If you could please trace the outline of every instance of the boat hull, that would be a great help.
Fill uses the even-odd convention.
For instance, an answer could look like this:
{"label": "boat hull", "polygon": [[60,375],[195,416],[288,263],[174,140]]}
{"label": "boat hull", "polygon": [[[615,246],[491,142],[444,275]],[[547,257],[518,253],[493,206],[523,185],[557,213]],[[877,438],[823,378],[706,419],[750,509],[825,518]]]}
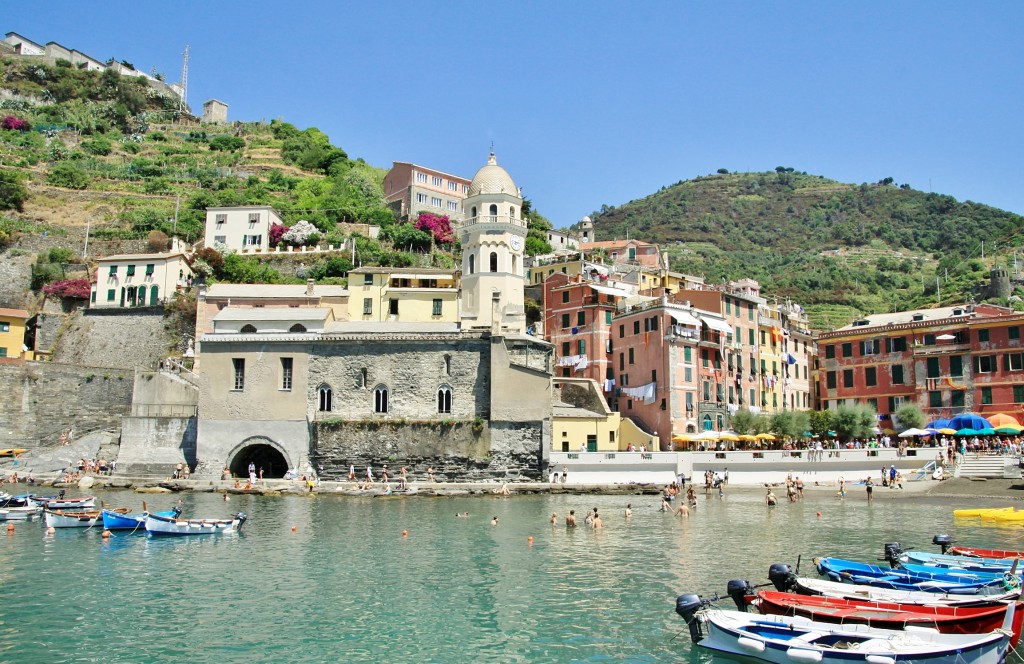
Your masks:
{"label": "boat hull", "polygon": [[44,515],[46,526],[56,528],[86,528],[94,526],[98,523],[102,524],[101,511],[58,512],[44,508]]}
{"label": "boat hull", "polygon": [[[940,593],[971,595],[999,593],[1010,589],[1002,575],[981,572],[973,573],[963,573],[945,572],[939,568],[931,568],[928,572],[911,565],[906,569],[891,569],[833,558],[823,558],[816,561],[818,572],[833,581],[900,590],[913,590]],[[1016,587],[1019,588],[1019,579],[1010,575],[1008,583],[1016,582]]]}
{"label": "boat hull", "polygon": [[64,509],[73,510],[80,510],[91,509],[95,507],[96,498],[92,497],[74,498],[74,499],[54,497],[42,497],[33,495],[30,499],[34,504],[53,510],[60,510]]}
{"label": "boat hull", "polygon": [[161,536],[165,535],[176,536],[205,535],[228,534],[238,532],[246,519],[244,514],[240,514],[230,519],[180,519],[148,514],[145,525],[147,533],[152,536]]}
{"label": "boat hull", "polygon": [[759,591],[751,604],[764,615],[800,616],[819,622],[838,624],[864,624],[884,629],[900,630],[908,626],[929,627],[948,634],[979,634],[1002,628],[1012,632],[1011,645],[1016,646],[1019,640],[1024,613],[1021,602],[1011,602],[979,607],[933,606],[800,595],[773,591]]}
{"label": "boat hull", "polygon": [[938,593],[910,590],[901,590],[834,582],[812,578],[798,577],[795,581],[796,591],[802,594],[819,595],[830,597],[933,606],[990,606],[999,602],[1014,601],[1020,597],[1020,590],[1007,590],[999,594],[987,595],[970,595]]}
{"label": "boat hull", "polygon": [[699,647],[721,654],[755,661],[788,664],[795,662],[820,662],[826,664],[848,664],[859,662],[874,664],[957,664],[967,661],[976,664],[1000,664],[1004,661],[1008,646],[1008,638],[1001,633],[977,635],[941,634],[932,630],[899,631],[879,629],[863,625],[833,625],[812,621],[799,617],[761,617],[735,611],[706,609],[699,618],[708,629],[708,635],[698,642]]}
{"label": "boat hull", "polygon": [[985,508],[963,509],[958,509],[953,511],[954,517],[965,518],[982,518],[989,516],[1001,514],[1014,513],[1015,509],[1013,506],[999,508]]}
{"label": "boat hull", "polygon": [[12,521],[17,520],[28,520],[36,518],[41,512],[42,508],[33,506],[22,506],[20,507],[10,507],[0,508],[0,520]]}
{"label": "boat hull", "polygon": [[1016,550],[1001,550],[954,546],[949,549],[949,553],[959,556],[966,557],[976,557],[993,559],[1016,558],[1024,558],[1024,551]]}
{"label": "boat hull", "polygon": [[[122,514],[115,511],[103,509],[102,512],[102,517],[104,528],[108,530],[130,530],[144,532],[146,531],[146,524],[147,512]],[[175,510],[155,513],[157,516],[172,517],[176,516],[180,513]]]}
{"label": "boat hull", "polygon": [[899,561],[904,564],[911,564],[924,565],[962,572],[983,572],[1001,574],[1012,571],[1018,573],[1024,572],[1024,568],[1017,559],[973,557],[913,551],[900,553]]}

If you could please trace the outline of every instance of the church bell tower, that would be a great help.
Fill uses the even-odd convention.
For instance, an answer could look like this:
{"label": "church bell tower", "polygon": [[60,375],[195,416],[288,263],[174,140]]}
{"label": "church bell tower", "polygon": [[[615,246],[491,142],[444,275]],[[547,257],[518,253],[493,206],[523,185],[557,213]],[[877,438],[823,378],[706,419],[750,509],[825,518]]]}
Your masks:
{"label": "church bell tower", "polygon": [[464,220],[459,227],[462,250],[462,293],[460,317],[464,328],[486,328],[497,334],[525,334],[526,322],[524,303],[525,270],[522,262],[527,229],[526,222],[521,216],[523,200],[512,178],[497,162],[492,151],[487,163],[474,175],[464,202]]}

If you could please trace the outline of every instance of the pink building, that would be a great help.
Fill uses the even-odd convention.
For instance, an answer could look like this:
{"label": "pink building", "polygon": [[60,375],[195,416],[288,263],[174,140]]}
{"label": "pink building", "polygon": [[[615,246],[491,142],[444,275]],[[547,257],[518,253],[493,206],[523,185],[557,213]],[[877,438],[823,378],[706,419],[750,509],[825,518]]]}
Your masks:
{"label": "pink building", "polygon": [[[414,217],[420,212],[428,212],[439,215],[446,215],[455,220],[460,220],[464,217],[462,203],[469,191],[470,180],[422,166],[406,162],[394,162],[392,168],[384,178],[383,188],[388,206],[403,220]],[[513,196],[519,192],[507,192]]]}

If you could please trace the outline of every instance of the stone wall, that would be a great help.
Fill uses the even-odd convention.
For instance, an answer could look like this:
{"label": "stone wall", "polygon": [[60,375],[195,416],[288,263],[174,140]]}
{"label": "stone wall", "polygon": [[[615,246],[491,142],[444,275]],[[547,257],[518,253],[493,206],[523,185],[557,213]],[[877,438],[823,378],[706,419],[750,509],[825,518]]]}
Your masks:
{"label": "stone wall", "polygon": [[482,481],[498,479],[513,479],[539,476],[540,430],[530,423],[496,430],[483,423],[456,423],[451,425],[412,423],[390,425],[382,423],[320,422],[313,424],[311,464],[320,471],[321,478],[329,480],[345,479],[350,464],[356,465],[358,477],[362,478],[367,465],[372,467],[377,478],[385,463],[394,477],[403,465],[417,481],[425,478],[429,467],[433,467],[438,481]]}
{"label": "stone wall", "polygon": [[30,362],[20,366],[0,365],[0,391],[4,396],[0,401],[0,425],[5,447],[25,447],[30,449],[58,446],[61,432],[73,429],[76,437],[87,432],[100,429],[121,430],[121,417],[130,409],[133,377],[132,372],[119,369],[74,366],[50,362]]}
{"label": "stone wall", "polygon": [[63,328],[53,356],[54,361],[90,366],[152,369],[167,352],[171,341],[165,327],[165,320],[162,308],[144,308],[146,309],[105,311],[95,310],[79,311],[72,315]]}
{"label": "stone wall", "polygon": [[120,450],[117,460],[117,473],[125,475],[161,475],[170,476],[178,463],[187,462],[192,467],[196,467],[196,417],[124,417]]}

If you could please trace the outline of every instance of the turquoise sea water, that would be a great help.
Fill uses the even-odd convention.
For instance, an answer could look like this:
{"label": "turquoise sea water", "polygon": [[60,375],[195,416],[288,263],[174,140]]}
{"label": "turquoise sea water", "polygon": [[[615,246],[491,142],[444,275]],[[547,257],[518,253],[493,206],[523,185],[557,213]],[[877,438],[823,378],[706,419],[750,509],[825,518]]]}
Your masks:
{"label": "turquoise sea water", "polygon": [[[709,656],[693,652],[682,621],[674,613],[674,598],[683,592],[720,593],[731,577],[764,583],[769,564],[822,554],[873,561],[886,541],[899,541],[907,548],[938,550],[929,543],[935,532],[950,532],[961,541],[994,548],[1024,548],[1024,530],[986,527],[975,521],[953,522],[950,502],[925,498],[892,500],[883,489],[870,507],[858,493],[841,502],[829,492],[811,493],[804,502],[765,508],[760,492],[750,490],[704,499],[689,520],[658,511],[659,498],[648,496],[560,496],[437,498],[268,497],[234,496],[228,504],[218,495],[145,496],[151,509],[167,509],[181,498],[187,516],[219,517],[243,510],[251,517],[240,535],[161,539],[117,533],[105,544],[98,530],[65,529],[47,537],[42,523],[18,523],[14,534],[0,534],[0,662],[622,662],[711,661]],[[580,517],[594,505],[603,513],[604,530],[561,526],[569,508]],[[101,494],[109,505],[140,507],[143,497],[127,491]],[[635,516],[626,521],[622,508],[631,501]],[[557,512],[560,526],[549,526],[550,513]]]}

